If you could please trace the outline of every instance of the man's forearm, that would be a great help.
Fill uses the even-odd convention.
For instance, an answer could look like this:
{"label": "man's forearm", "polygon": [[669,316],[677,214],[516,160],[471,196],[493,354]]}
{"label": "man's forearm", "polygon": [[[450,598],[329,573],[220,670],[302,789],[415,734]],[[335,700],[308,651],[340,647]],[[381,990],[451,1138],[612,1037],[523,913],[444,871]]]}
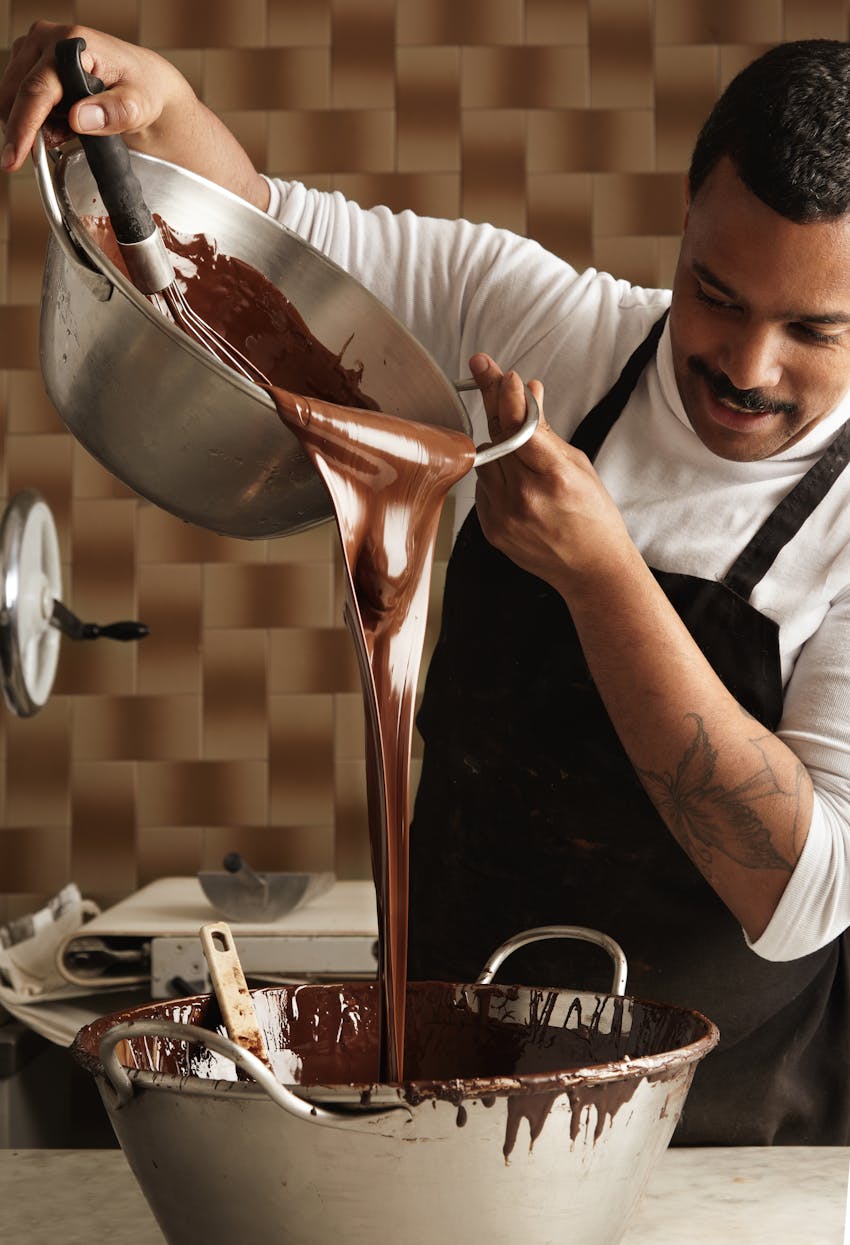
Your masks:
{"label": "man's forearm", "polygon": [[269,201],[268,184],[257,172],[247,154],[232,133],[216,115],[196,97],[187,93],[186,97],[175,101],[166,109],[156,124],[141,132],[124,134],[128,145],[137,150],[152,154],[198,174],[233,192],[263,210],[267,208]]}
{"label": "man's forearm", "polygon": [[811,780],[797,757],[778,738],[745,712],[716,676],[636,550],[628,550],[618,574],[603,573],[592,588],[569,602],[592,676],[625,749],[643,785],[672,834],[754,940],[764,931],[795,867],[807,835],[813,802]]}

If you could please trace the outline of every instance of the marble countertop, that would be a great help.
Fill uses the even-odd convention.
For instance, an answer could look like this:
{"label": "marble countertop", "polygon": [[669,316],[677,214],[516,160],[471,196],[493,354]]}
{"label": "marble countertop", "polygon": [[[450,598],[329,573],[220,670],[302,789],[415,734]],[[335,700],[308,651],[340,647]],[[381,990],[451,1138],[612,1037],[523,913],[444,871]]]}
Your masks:
{"label": "marble countertop", "polygon": [[[844,1233],[850,1148],[783,1148],[671,1149],[663,1156],[621,1245],[794,1245],[850,1245]],[[120,1150],[47,1151],[43,1150],[0,1150],[0,1241],[26,1240],[27,1245],[84,1245],[106,1240],[111,1245],[163,1245],[164,1240]]]}

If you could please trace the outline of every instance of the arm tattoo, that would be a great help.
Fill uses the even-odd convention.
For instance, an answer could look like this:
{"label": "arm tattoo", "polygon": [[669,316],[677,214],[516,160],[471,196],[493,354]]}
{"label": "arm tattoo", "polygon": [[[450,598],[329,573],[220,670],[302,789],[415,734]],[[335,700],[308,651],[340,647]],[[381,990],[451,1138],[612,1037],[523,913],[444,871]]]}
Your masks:
{"label": "arm tattoo", "polygon": [[773,844],[770,833],[754,808],[756,802],[767,797],[781,795],[794,798],[798,816],[800,788],[803,777],[803,766],[798,767],[795,791],[789,792],[782,788],[758,740],[752,741],[762,760],[753,775],[730,790],[714,780],[717,757],[700,715],[691,713],[696,729],[695,738],[684,754],[675,772],[660,773],[637,769],[638,774],[648,793],[679,843],[709,879],[713,854],[720,852],[746,868],[757,870],[770,868],[791,872],[794,866]]}

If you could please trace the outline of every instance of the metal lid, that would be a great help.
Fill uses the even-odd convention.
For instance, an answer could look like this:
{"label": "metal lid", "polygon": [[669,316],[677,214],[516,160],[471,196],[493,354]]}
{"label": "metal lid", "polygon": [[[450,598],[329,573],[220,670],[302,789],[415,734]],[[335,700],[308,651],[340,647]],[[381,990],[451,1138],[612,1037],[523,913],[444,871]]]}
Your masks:
{"label": "metal lid", "polygon": [[0,523],[0,574],[2,581],[0,600],[0,660],[3,694],[10,709],[20,717],[32,716],[45,704],[51,691],[58,663],[60,632],[51,622],[54,605],[62,593],[61,566],[58,539],[53,517],[46,503],[35,491],[27,490],[16,495],[8,505]]}

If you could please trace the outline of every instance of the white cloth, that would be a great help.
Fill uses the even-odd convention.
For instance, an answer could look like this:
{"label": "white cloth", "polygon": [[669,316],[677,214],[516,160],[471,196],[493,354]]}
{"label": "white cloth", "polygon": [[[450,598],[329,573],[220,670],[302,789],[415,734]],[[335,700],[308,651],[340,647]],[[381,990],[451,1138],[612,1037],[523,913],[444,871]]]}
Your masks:
{"label": "white cloth", "polygon": [[41,909],[0,927],[0,985],[3,989],[2,1002],[27,1002],[48,997],[68,985],[57,964],[57,952],[65,939],[101,910],[96,903],[82,897],[76,884],[69,883]]}
{"label": "white cloth", "polygon": [[[487,225],[433,220],[382,208],[364,210],[337,194],[308,190],[299,183],[271,182],[270,213],[365,284],[404,322],[450,376],[464,374],[470,354],[483,350],[524,378],[544,381],[546,419],[565,438],[611,385],[626,359],[670,301],[670,291],[639,288],[592,269],[580,273],[533,242]],[[803,853],[768,928],[752,948],[767,959],[788,960],[813,952],[850,926],[850,474],[847,469],[750,597],[754,607],[779,623],[785,702],[778,733],[808,769],[815,787],[815,809]],[[823,452],[850,414],[850,397],[794,446],[761,462],[739,463],[717,457],[696,437],[682,407],[674,377],[669,331],[665,329],[656,356],[596,459],[596,469],[620,509],[632,538],[651,567],[719,580],[776,505]],[[468,403],[477,441],[487,440],[486,423],[478,397]],[[458,499],[459,518],[473,502],[474,478],[466,477]]]}

